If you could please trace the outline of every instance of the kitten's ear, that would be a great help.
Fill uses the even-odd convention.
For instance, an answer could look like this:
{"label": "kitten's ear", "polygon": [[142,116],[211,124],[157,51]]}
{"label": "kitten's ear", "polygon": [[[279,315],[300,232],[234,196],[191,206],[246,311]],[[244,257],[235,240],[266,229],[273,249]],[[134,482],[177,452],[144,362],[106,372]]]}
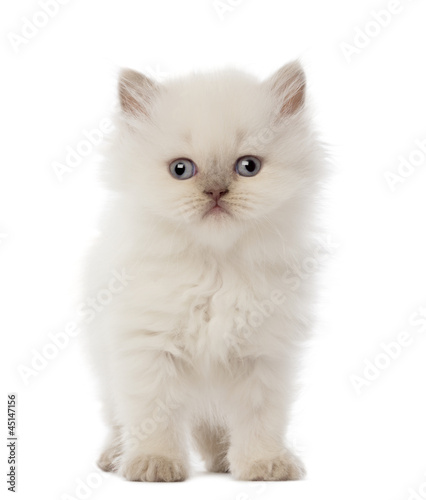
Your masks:
{"label": "kitten's ear", "polygon": [[149,116],[150,106],[159,89],[158,84],[146,76],[131,69],[123,69],[120,74],[119,81],[119,95],[121,107],[124,113],[129,114],[136,117],[142,115]]}
{"label": "kitten's ear", "polygon": [[278,109],[279,117],[282,117],[295,114],[303,108],[305,102],[306,80],[304,71],[299,61],[294,61],[281,68],[269,78],[268,83],[270,89],[277,98],[279,107]]}

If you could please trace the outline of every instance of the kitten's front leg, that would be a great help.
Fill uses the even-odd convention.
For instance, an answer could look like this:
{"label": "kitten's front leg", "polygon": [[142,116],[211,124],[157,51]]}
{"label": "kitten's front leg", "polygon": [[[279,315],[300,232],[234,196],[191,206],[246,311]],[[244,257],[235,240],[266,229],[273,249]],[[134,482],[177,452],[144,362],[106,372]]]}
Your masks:
{"label": "kitten's front leg", "polygon": [[185,438],[185,424],[183,417],[184,382],[179,377],[179,371],[173,356],[163,351],[154,351],[142,352],[136,349],[123,350],[121,345],[121,358],[116,360],[116,370],[118,382],[114,386],[117,416],[122,429],[121,446],[122,451],[118,472],[127,479],[134,481],[182,481],[188,476],[188,459]]}
{"label": "kitten's front leg", "polygon": [[[294,480],[303,478],[305,471],[302,463],[284,444],[284,429],[287,422],[290,399],[288,380],[283,379],[282,361],[260,358],[247,362],[251,365],[247,371],[248,375],[240,379],[238,383],[234,384],[230,396],[230,421],[231,443],[228,455],[231,472],[238,480]],[[287,376],[291,375],[288,370]]]}

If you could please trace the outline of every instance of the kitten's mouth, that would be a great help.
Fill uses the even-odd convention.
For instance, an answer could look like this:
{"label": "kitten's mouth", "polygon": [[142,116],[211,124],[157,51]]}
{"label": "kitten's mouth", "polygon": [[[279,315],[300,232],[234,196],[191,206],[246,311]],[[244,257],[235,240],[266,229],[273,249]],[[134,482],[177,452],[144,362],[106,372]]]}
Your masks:
{"label": "kitten's mouth", "polygon": [[220,203],[215,202],[217,203],[214,204],[204,213],[203,218],[205,218],[209,216],[212,217],[216,217],[224,215],[230,215],[229,213],[224,206]]}

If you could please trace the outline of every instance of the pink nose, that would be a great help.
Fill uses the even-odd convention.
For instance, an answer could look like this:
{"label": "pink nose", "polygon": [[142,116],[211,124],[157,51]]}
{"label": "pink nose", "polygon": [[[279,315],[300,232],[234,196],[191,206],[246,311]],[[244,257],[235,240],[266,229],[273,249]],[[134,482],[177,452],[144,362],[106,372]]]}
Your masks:
{"label": "pink nose", "polygon": [[203,192],[208,195],[216,202],[223,196],[228,193],[228,189],[223,189],[221,190],[212,190],[209,191],[207,190]]}

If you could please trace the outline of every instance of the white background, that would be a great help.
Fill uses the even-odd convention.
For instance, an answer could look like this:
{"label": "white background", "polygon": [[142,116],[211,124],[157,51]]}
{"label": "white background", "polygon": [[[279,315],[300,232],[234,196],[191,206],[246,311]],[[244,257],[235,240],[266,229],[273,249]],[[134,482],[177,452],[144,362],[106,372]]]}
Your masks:
{"label": "white background", "polygon": [[[15,42],[25,23],[41,10],[38,0],[1,2],[1,113],[2,131],[0,197],[1,343],[3,429],[1,495],[7,493],[6,476],[7,392],[18,393],[18,499],[113,498],[166,498],[243,500],[276,498],[299,499],[303,498],[404,500],[426,498],[425,320],[415,326],[426,304],[426,154],[417,152],[416,140],[426,140],[425,2],[402,0],[386,26],[377,30],[372,12],[389,8],[384,0],[297,0],[223,0],[231,6],[221,17],[213,0],[101,1],[71,0],[26,41]],[[94,218],[101,196],[93,176],[98,154],[92,151],[70,172],[58,178],[51,163],[65,161],[68,148],[76,148],[84,138],[84,131],[99,127],[115,105],[116,75],[119,68],[127,65],[161,79],[170,74],[233,65],[264,77],[299,55],[305,65],[317,122],[333,158],[335,173],[329,184],[325,234],[336,248],[325,267],[319,323],[305,362],[303,391],[295,408],[291,439],[307,465],[307,480],[289,483],[252,483],[235,481],[228,475],[206,474],[194,455],[194,476],[183,484],[128,483],[114,475],[101,474],[95,463],[104,434],[93,380],[77,337],[25,381],[18,368],[31,367],[36,349],[40,353],[50,341],[49,334],[58,334],[75,316],[73,300],[80,257],[92,232]],[[356,391],[350,377],[363,375],[367,361],[390,364],[374,374],[377,378]],[[393,361],[385,357],[382,344],[395,341],[404,330],[411,340]],[[350,57],[345,55],[341,43],[353,44],[357,28],[367,27],[375,37],[356,41],[365,45]],[[396,173],[402,157],[412,159],[416,166],[406,170],[392,192],[384,173]],[[77,487],[88,480],[91,490]]]}

